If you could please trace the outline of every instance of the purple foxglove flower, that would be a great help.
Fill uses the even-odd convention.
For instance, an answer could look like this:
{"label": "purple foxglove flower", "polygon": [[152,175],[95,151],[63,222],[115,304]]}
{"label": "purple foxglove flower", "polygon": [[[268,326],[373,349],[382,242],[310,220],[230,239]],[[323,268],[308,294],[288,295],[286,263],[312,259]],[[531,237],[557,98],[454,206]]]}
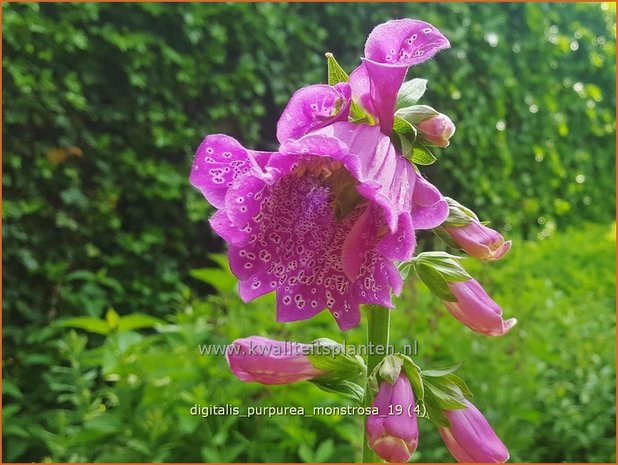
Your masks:
{"label": "purple foxglove flower", "polygon": [[444,229],[457,245],[468,254],[480,260],[499,260],[511,249],[511,241],[505,241],[502,235],[496,231],[482,224],[477,219],[473,219],[469,224],[462,226],[444,226]]}
{"label": "purple foxglove flower", "polygon": [[[411,258],[415,244],[414,229],[435,227],[434,222],[423,220],[415,227],[413,215],[418,214],[421,221],[440,199],[425,199],[430,185],[415,173],[413,165],[396,152],[388,137],[381,133],[379,127],[337,122],[297,139],[288,139],[275,154],[244,149],[236,140],[224,135],[207,136],[198,149],[190,177],[191,181],[218,210],[211,219],[212,228],[229,243],[230,270],[240,279],[239,294],[245,302],[272,291],[277,292],[277,320],[283,322],[307,319],[328,307],[343,331],[360,323],[359,304],[376,304],[392,308],[391,290],[398,294],[402,287],[402,279],[394,263]],[[418,198],[414,193],[417,180],[421,189]]]}
{"label": "purple foxglove flower", "polygon": [[501,463],[509,460],[509,451],[495,433],[483,415],[473,404],[466,400],[467,408],[455,410],[446,410],[445,413],[450,423],[450,428],[439,427],[440,434],[445,444],[453,456],[458,462],[475,463]]}
{"label": "purple foxglove flower", "polygon": [[354,100],[359,102],[364,109],[377,118],[384,134],[390,135],[393,125],[396,97],[409,67],[424,62],[432,57],[441,50],[450,47],[449,41],[432,25],[423,21],[407,19],[389,21],[375,27],[368,37],[365,46],[365,57],[360,65],[350,76],[350,83]]}
{"label": "purple foxglove flower", "polygon": [[373,401],[372,406],[378,408],[379,416],[371,415],[367,417],[366,429],[370,446],[378,456],[389,462],[407,462],[417,447],[419,433],[416,416],[414,412],[415,404],[414,394],[408,379],[402,372],[393,386],[384,380],[380,385],[379,391]]}
{"label": "purple foxglove flower", "polygon": [[422,136],[425,140],[433,145],[440,147],[446,147],[450,144],[449,140],[455,132],[455,126],[449,117],[440,113],[439,115],[426,119],[418,123],[417,126]]}
{"label": "purple foxglove flower", "polygon": [[292,97],[283,112],[277,124],[277,138],[281,144],[291,138],[296,139],[311,131],[319,129],[338,121],[347,121],[351,102],[351,89],[348,83],[341,83],[334,86],[322,85],[313,85],[299,89]]}
{"label": "purple foxglove flower", "polygon": [[286,384],[313,379],[314,378],[326,374],[312,365],[307,356],[310,345],[298,343],[282,342],[258,336],[252,336],[247,338],[235,340],[228,348],[226,356],[229,365],[234,374],[243,382],[255,382],[263,384]]}
{"label": "purple foxglove flower", "polygon": [[504,334],[510,330],[518,321],[514,318],[504,321],[502,317],[502,309],[486,292],[480,284],[474,278],[463,282],[450,282],[448,285],[451,291],[457,299],[457,302],[450,302],[444,301],[444,304],[454,317],[467,326],[476,332],[490,336],[496,336]]}

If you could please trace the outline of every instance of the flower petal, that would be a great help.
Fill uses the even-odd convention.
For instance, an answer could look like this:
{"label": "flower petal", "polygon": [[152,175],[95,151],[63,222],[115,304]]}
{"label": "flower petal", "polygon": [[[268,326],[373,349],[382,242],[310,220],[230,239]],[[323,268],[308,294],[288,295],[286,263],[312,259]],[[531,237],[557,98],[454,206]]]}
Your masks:
{"label": "flower petal", "polygon": [[393,286],[392,271],[397,269],[391,262],[386,260],[374,251],[372,251],[366,254],[365,260],[359,272],[359,276],[353,286],[353,291],[358,301],[367,304],[374,304],[389,308],[393,308],[391,293],[391,289]]}
{"label": "flower petal", "polygon": [[[356,221],[347,235],[343,244],[342,253],[342,260],[343,270],[350,281],[355,281],[365,257],[365,253],[373,248],[376,242],[378,231],[374,220],[376,217],[372,208],[367,208],[363,213]],[[377,215],[381,214],[378,210]]]}
{"label": "flower petal", "polygon": [[392,132],[396,99],[399,90],[405,78],[409,66],[390,65],[362,58],[362,64],[350,74],[350,83],[354,100],[358,101],[363,108],[377,118],[383,133],[388,135]]}
{"label": "flower petal", "polygon": [[349,84],[341,83],[334,86],[322,85],[313,85],[302,88],[293,95],[283,112],[277,124],[277,138],[281,144],[289,139],[299,138],[307,133],[338,121],[347,121],[351,103],[351,90]]}
{"label": "flower petal", "polygon": [[386,22],[375,27],[368,37],[365,46],[365,57],[371,60],[383,63],[407,65],[408,66],[419,64],[429,59],[441,50],[451,47],[448,39],[430,24],[419,20],[401,19]]}
{"label": "flower petal", "polygon": [[302,285],[292,287],[288,287],[288,291],[281,287],[277,292],[276,302],[277,322],[290,322],[307,319],[319,313],[325,309],[325,299],[317,293],[313,294],[311,286]]}
{"label": "flower petal", "polygon": [[417,172],[416,175],[416,182],[413,195],[412,218],[415,229],[432,229],[442,224],[448,216],[449,212],[448,203],[436,187],[430,183]]}
{"label": "flower petal", "polygon": [[227,214],[226,210],[217,210],[209,221],[212,228],[220,237],[230,244],[238,246],[244,245],[249,240],[249,234],[239,228],[232,222]]}
{"label": "flower petal", "polygon": [[404,212],[399,215],[397,231],[394,233],[388,232],[377,245],[377,250],[384,257],[391,260],[404,261],[410,259],[415,248],[416,243],[413,224],[410,213]]}
{"label": "flower petal", "polygon": [[239,175],[249,171],[251,164],[247,150],[242,147],[238,141],[231,137],[221,134],[215,134],[205,138],[197,150],[189,179],[192,185],[199,188],[210,204],[217,208],[221,208],[224,204],[225,195],[232,183]]}
{"label": "flower petal", "polygon": [[[348,161],[348,166],[359,172],[350,171],[360,183],[357,187],[359,194],[368,199],[375,202],[383,208],[388,227],[393,232],[397,230],[398,218],[401,212],[410,210],[412,203],[412,194],[416,178],[412,164],[396,153],[389,137],[382,134],[379,127],[345,122],[338,122],[315,133],[317,135],[326,135],[335,138],[345,144],[354,162]],[[315,135],[311,134],[302,139],[307,140]]]}

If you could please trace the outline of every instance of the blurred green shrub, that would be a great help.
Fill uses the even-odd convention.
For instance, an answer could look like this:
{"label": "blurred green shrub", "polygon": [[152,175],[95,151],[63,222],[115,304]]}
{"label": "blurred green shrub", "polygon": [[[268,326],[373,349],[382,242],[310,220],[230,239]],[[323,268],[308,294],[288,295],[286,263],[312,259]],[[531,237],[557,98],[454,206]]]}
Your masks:
{"label": "blurred green shrub", "polygon": [[[279,325],[274,320],[274,298],[270,294],[245,306],[228,286],[230,274],[224,262],[217,260],[224,267],[207,279],[222,292],[203,301],[187,293],[166,321],[139,314],[120,316],[111,311],[102,319],[83,317],[61,319],[47,330],[54,334],[43,355],[16,352],[26,365],[43,356],[47,365],[42,388],[48,390],[54,402],[44,410],[30,399],[28,381],[14,368],[4,380],[3,392],[8,403],[4,409],[5,461],[48,459],[55,462],[144,461],[240,462],[350,461],[361,456],[361,417],[235,416],[192,417],[189,410],[195,405],[260,406],[298,406],[310,413],[314,406],[342,406],[349,401],[323,392],[308,383],[272,387],[242,383],[231,374],[222,355],[200,355],[200,344],[226,344],[236,338],[256,334],[283,340],[309,341],[326,336],[356,346],[364,341],[362,328],[341,334],[327,311],[307,323]],[[615,227],[589,226],[536,243],[519,242],[502,262],[489,265],[468,264],[473,274],[483,281],[508,316],[521,320],[508,336],[498,338],[480,337],[458,323],[424,287],[409,283],[393,315],[392,341],[398,345],[418,343],[417,362],[428,368],[446,367],[466,359],[459,372],[474,392],[475,400],[509,447],[513,462],[615,462],[615,293]],[[421,420],[421,442],[414,461],[437,462],[452,460],[431,423]]]}

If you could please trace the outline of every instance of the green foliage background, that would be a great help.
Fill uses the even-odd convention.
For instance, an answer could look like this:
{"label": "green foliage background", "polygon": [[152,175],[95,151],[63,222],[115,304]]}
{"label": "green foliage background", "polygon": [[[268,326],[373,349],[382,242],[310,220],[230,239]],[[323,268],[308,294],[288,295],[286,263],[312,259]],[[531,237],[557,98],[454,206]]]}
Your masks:
{"label": "green foliage background", "polygon": [[[221,343],[252,334],[307,341],[324,335],[354,343],[362,342],[362,328],[340,335],[326,313],[308,323],[275,325],[272,299],[242,307],[233,294],[233,280],[208,253],[222,251],[222,244],[208,229],[209,206],[186,182],[192,154],[204,135],[224,131],[251,147],[273,150],[275,122],[292,92],[300,86],[325,81],[324,51],[331,51],[348,71],[357,65],[366,34],[379,22],[396,17],[417,17],[435,24],[454,45],[430,62],[411,69],[409,76],[429,78],[429,89],[423,101],[450,115],[458,127],[453,141],[425,173],[445,193],[466,204],[518,241],[503,262],[486,267],[469,263],[508,314],[520,318],[520,325],[506,338],[488,339],[473,335],[459,325],[421,287],[410,283],[395,314],[395,340],[419,340],[420,359],[427,366],[451,365],[467,356],[461,373],[478,397],[477,401],[506,442],[515,461],[615,461],[614,255],[616,238],[609,228],[615,212],[615,6],[607,4],[84,4],[3,4],[3,411],[4,461],[351,461],[359,451],[360,418],[198,418],[187,414],[192,404],[283,405],[341,405],[342,400],[308,385],[269,388],[242,384],[230,375],[222,358],[200,357],[197,344]],[[450,459],[435,432],[425,424],[416,461],[445,461]],[[218,264],[224,271],[193,273],[189,270]]]}

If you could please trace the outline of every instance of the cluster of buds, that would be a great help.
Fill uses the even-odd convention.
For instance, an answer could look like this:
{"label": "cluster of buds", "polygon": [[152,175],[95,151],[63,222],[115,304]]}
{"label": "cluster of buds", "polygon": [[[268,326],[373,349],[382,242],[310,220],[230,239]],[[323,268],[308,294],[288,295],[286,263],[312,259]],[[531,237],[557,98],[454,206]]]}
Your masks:
{"label": "cluster of buds", "polygon": [[[372,405],[379,409],[380,414],[369,416],[367,420],[367,433],[369,444],[376,454],[385,461],[400,463],[409,461],[418,444],[419,438],[417,415],[418,410],[411,385],[406,375],[401,373],[393,385],[384,380],[381,385]],[[469,463],[501,463],[507,461],[509,457],[508,451],[479,410],[470,401],[464,399],[465,407],[460,409],[447,409],[443,411],[448,420],[448,426],[442,426],[438,428],[445,445],[457,461]]]}
{"label": "cluster of buds", "polygon": [[374,388],[375,393],[366,421],[366,431],[368,444],[379,457],[388,462],[407,462],[417,448],[419,441],[418,417],[424,417],[434,421],[447,448],[459,462],[505,462],[509,457],[508,451],[482,414],[468,399],[469,391],[462,379],[453,374],[455,368],[437,371],[422,371],[409,357],[399,354],[389,355],[367,376],[362,359],[348,356],[343,352],[337,357],[316,355],[316,347],[322,344],[336,344],[332,341],[322,339],[310,344],[278,341],[258,336],[235,340],[228,348],[226,355],[231,370],[242,382],[254,382],[267,385],[289,384],[308,380],[320,387],[328,386],[329,391],[339,382],[345,380],[347,387],[356,386],[354,399],[362,403],[362,388],[353,382],[365,378]]}

